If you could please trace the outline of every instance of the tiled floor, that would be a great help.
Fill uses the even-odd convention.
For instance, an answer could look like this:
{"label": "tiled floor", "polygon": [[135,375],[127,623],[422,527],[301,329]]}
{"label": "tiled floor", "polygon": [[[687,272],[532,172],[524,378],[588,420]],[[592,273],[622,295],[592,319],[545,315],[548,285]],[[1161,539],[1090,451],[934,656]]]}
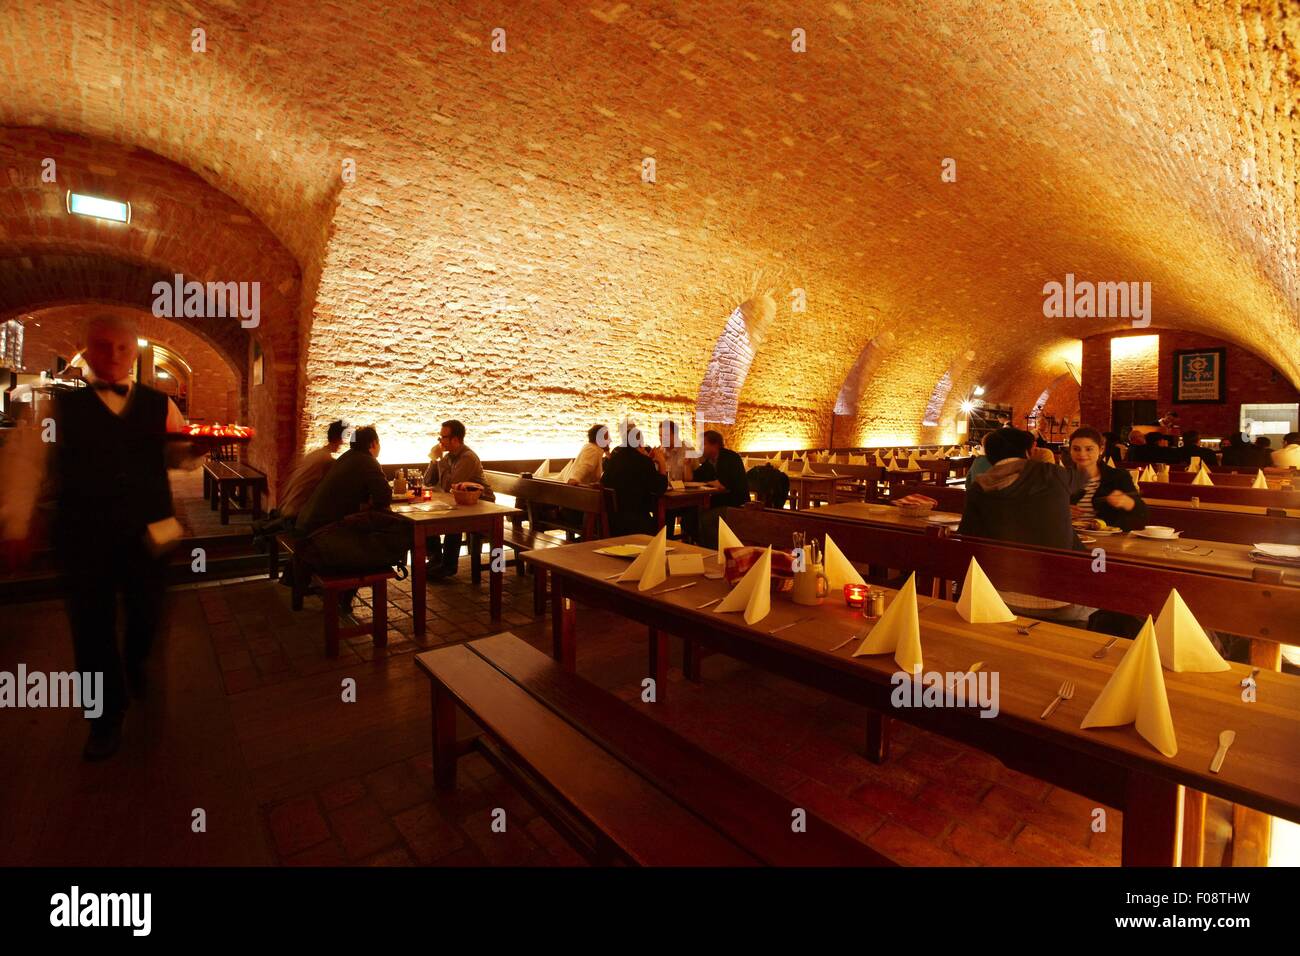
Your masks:
{"label": "tiled floor", "polygon": [[[409,583],[391,589],[389,648],[377,652],[368,637],[348,640],[336,661],[324,657],[320,601],[309,597],[304,612],[292,612],[287,589],[263,579],[173,592],[170,631],[156,656],[153,696],[128,714],[123,751],[106,765],[80,762],[81,721],[64,710],[9,712],[7,722],[22,732],[0,734],[0,757],[17,771],[18,786],[0,789],[0,819],[17,822],[15,839],[0,842],[0,863],[163,863],[568,864],[581,862],[536,811],[479,756],[466,758],[461,791],[436,797],[431,787],[427,682],[412,665],[412,651],[509,629],[542,648],[549,634],[549,621],[531,615],[531,580],[506,576],[504,620],[498,627],[487,620],[487,589],[460,581],[430,586],[428,638],[422,645],[412,639]],[[644,629],[600,612],[580,610],[579,672],[757,778],[789,795],[903,863],[950,865],[1116,864],[1119,856],[1120,814],[1109,809],[1107,832],[1092,833],[1093,805],[955,743],[897,724],[891,760],[881,767],[862,758],[863,710],[723,657],[706,659],[702,684],[686,683],[675,669],[668,701],[652,706],[638,702],[646,650]],[[71,667],[65,622],[57,602],[7,608],[0,669]],[[506,833],[491,832],[491,810],[507,810]],[[356,703],[342,702],[345,677],[356,681]],[[195,808],[206,812],[207,832],[192,832]]]}

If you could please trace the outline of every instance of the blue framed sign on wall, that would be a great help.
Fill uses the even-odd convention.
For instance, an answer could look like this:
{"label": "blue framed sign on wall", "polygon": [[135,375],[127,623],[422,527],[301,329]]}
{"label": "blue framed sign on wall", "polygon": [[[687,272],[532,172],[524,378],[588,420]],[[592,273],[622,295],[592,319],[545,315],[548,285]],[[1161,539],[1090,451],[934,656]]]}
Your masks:
{"label": "blue framed sign on wall", "polygon": [[1178,350],[1173,353],[1174,364],[1173,403],[1221,403],[1225,402],[1226,380],[1226,348],[1213,348],[1212,349]]}

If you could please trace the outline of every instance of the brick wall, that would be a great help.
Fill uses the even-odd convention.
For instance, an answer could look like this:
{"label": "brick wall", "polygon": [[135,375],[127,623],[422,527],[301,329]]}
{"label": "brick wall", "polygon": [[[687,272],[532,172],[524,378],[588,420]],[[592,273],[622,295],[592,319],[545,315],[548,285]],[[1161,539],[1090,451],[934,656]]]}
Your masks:
{"label": "brick wall", "polygon": [[[1239,429],[1241,403],[1300,403],[1300,392],[1270,363],[1258,355],[1239,346],[1202,334],[1176,330],[1159,330],[1158,370],[1155,387],[1127,397],[1157,399],[1159,412],[1177,411],[1184,430],[1196,430],[1208,437],[1222,437]],[[1224,404],[1173,403],[1174,369],[1174,350],[1226,347],[1226,391]],[[1081,402],[1084,420],[1098,427],[1109,428],[1111,419],[1112,384],[1111,335],[1099,335],[1083,340],[1083,384]]]}
{"label": "brick wall", "polygon": [[231,363],[200,337],[182,326],[134,308],[96,304],[90,305],[53,307],[24,314],[24,355],[26,371],[54,370],[56,356],[68,361],[84,347],[83,335],[85,321],[90,315],[102,313],[121,313],[136,323],[139,335],[152,343],[166,346],[190,366],[187,414],[190,419],[226,422],[238,420],[240,395],[239,380]]}

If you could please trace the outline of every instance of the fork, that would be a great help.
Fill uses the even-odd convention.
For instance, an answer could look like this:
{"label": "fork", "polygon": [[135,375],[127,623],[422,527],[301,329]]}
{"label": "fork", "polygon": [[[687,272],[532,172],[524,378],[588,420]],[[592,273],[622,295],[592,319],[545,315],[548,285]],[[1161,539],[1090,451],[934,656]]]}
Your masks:
{"label": "fork", "polygon": [[1075,686],[1074,682],[1070,680],[1065,680],[1061,686],[1055,699],[1048,706],[1040,716],[1040,719],[1046,719],[1051,716],[1062,701],[1066,701],[1072,699],[1075,690]]}
{"label": "fork", "polygon": [[1017,633],[1021,635],[1028,635],[1032,629],[1042,623],[1042,621],[1036,621],[1026,626],[1017,626]]}
{"label": "fork", "polygon": [[769,630],[768,634],[774,634],[813,619],[810,617],[805,617],[773,629]]}

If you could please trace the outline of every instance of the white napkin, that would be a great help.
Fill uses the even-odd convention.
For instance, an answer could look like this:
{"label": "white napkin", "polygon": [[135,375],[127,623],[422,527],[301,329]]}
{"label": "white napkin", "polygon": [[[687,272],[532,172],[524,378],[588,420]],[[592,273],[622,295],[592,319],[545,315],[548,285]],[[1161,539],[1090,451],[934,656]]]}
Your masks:
{"label": "white napkin", "polygon": [[543,461],[536,471],[533,473],[533,477],[538,478],[543,478],[548,476],[550,472],[550,464],[549,459]]}
{"label": "white napkin", "polygon": [[771,547],[769,546],[761,557],[731,591],[715,608],[715,613],[743,611],[745,622],[751,625],[764,618],[770,611],[771,569]]}
{"label": "white napkin", "polygon": [[972,556],[957,605],[958,612],[963,619],[972,623],[1002,623],[1014,621],[1017,617],[1009,609],[976,560]]}
{"label": "white napkin", "polygon": [[1081,728],[1121,726],[1133,722],[1137,732],[1162,754],[1170,758],[1177,754],[1176,735],[1171,716],[1157,641],[1152,621],[1149,615],[1142,630],[1083,719]]}
{"label": "white napkin", "polygon": [[1255,479],[1251,486],[1252,489],[1257,489],[1268,490],[1269,488],[1264,472],[1260,468]]}
{"label": "white napkin", "polygon": [[1218,672],[1229,670],[1229,666],[1214,647],[1201,626],[1185,603],[1176,589],[1172,589],[1155,623],[1155,633],[1162,665],[1175,672]]}
{"label": "white napkin", "polygon": [[718,526],[718,541],[717,562],[719,566],[725,566],[726,560],[726,548],[740,547],[744,545],[720,516]]}
{"label": "white napkin", "polygon": [[667,528],[661,528],[659,532],[646,548],[631,564],[618,579],[619,582],[634,580],[639,580],[638,590],[643,591],[648,590],[663,582],[667,577],[665,560],[666,554]]}
{"label": "white napkin", "polygon": [[832,597],[843,592],[844,585],[851,583],[858,584],[865,584],[864,580],[828,534],[825,537],[825,549],[823,563],[829,591]]}
{"label": "white napkin", "polygon": [[1211,486],[1214,484],[1210,478],[1208,470],[1201,470],[1196,473],[1191,483],[1192,485]]}
{"label": "white napkin", "polygon": [[923,665],[919,633],[919,615],[916,598],[914,572],[901,591],[896,595],[884,614],[871,629],[853,656],[867,656],[894,652],[895,661],[907,673],[914,674],[921,670]]}

